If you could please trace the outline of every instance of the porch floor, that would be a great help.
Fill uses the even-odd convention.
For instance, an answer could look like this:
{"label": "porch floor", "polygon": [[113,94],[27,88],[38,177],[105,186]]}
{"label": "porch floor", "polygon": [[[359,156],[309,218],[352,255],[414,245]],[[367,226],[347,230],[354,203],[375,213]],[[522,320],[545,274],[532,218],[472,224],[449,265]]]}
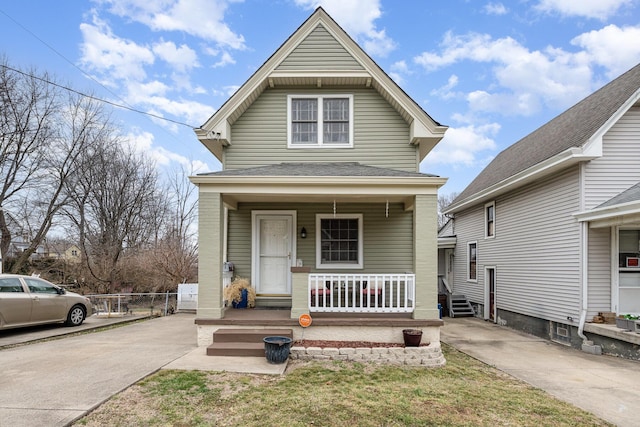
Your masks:
{"label": "porch floor", "polygon": [[614,324],[607,324],[585,323],[584,330],[586,332],[595,334],[638,345],[640,345],[640,333],[624,331],[624,330],[619,328]]}
{"label": "porch floor", "polygon": [[[444,322],[440,319],[412,319],[409,314],[395,314],[377,313],[373,314],[351,313],[311,313],[314,326],[386,326],[414,328],[433,326],[443,326]],[[197,318],[194,322],[198,325],[230,325],[282,327],[298,326],[298,319],[292,319],[290,309],[237,309],[229,308],[224,313],[223,319]]]}

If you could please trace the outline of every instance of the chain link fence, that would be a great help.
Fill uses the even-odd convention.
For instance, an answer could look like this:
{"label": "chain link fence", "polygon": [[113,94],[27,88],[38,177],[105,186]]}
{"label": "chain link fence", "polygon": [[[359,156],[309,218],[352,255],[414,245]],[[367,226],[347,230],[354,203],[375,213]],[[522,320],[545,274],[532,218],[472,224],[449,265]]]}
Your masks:
{"label": "chain link fence", "polygon": [[130,293],[108,294],[86,295],[92,301],[94,312],[97,316],[109,317],[124,316],[130,315],[133,316],[166,316],[175,313],[177,305],[177,293],[165,292],[167,293]]}

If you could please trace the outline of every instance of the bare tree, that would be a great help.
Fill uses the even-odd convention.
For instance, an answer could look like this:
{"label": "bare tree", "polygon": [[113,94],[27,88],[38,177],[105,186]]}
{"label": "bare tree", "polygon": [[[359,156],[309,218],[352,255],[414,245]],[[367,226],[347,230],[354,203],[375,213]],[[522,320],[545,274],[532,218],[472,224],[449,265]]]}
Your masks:
{"label": "bare tree", "polygon": [[72,202],[66,213],[77,228],[79,244],[83,253],[85,264],[92,278],[108,287],[108,292],[114,292],[117,285],[124,280],[123,258],[127,252],[133,252],[147,247],[159,224],[155,212],[162,207],[157,174],[154,164],[120,142],[116,133],[107,136],[94,150],[83,153],[80,168],[77,175],[67,188],[67,192]]}
{"label": "bare tree", "polygon": [[188,180],[188,172],[182,168],[174,172],[172,177],[168,180],[166,192],[167,196],[163,231],[156,242],[152,253],[155,268],[159,271],[167,282],[167,286],[174,286],[179,283],[195,280],[197,259],[197,207],[196,188]]}
{"label": "bare tree", "polygon": [[66,205],[68,196],[64,189],[70,179],[77,173],[79,166],[79,157],[85,152],[95,146],[109,126],[109,121],[100,105],[96,101],[70,93],[56,115],[56,121],[51,126],[52,130],[51,137],[47,140],[46,156],[40,163],[40,169],[36,174],[38,178],[39,185],[31,186],[25,194],[29,207],[23,211],[25,220],[34,225],[29,247],[19,255],[12,267],[12,271],[19,271],[28,261],[30,256],[44,240],[60,210]]}
{"label": "bare tree", "polygon": [[59,211],[66,201],[62,190],[68,177],[74,173],[77,157],[91,142],[94,129],[101,126],[103,118],[102,110],[96,102],[76,95],[65,96],[65,92],[48,83],[54,79],[46,73],[38,73],[34,69],[27,72],[12,69],[4,59],[0,66],[0,251],[6,254],[12,239],[12,233],[5,216],[5,210],[10,210],[15,218],[19,218],[21,223],[29,226],[22,229],[28,231],[30,245],[12,262],[11,271],[16,272],[22,269],[38,246],[42,244]]}
{"label": "bare tree", "polygon": [[442,213],[442,212],[458,197],[459,193],[455,192],[449,194],[439,194],[437,202],[438,204],[438,227],[439,229],[446,224],[450,217]]}

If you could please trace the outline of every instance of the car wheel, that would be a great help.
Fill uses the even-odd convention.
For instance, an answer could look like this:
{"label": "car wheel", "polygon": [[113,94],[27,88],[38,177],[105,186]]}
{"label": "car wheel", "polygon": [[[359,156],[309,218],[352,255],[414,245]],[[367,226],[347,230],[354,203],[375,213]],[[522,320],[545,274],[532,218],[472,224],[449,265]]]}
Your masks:
{"label": "car wheel", "polygon": [[85,318],[85,312],[84,308],[79,305],[74,305],[71,309],[68,314],[66,322],[66,325],[71,326],[78,326],[82,324]]}

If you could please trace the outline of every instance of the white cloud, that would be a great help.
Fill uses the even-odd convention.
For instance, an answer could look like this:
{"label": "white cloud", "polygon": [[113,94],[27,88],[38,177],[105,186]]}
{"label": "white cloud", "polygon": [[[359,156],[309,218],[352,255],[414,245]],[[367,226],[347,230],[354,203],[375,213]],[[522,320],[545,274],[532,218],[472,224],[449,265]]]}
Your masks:
{"label": "white cloud", "polygon": [[440,164],[456,167],[464,167],[475,166],[479,162],[485,159],[479,159],[479,154],[488,150],[492,151],[496,150],[496,144],[493,138],[500,129],[500,125],[496,123],[481,125],[469,125],[458,127],[450,127],[445,134],[444,138],[436,146],[427,156],[424,161],[425,166],[431,166]]}
{"label": "white cloud", "polygon": [[223,67],[223,66],[231,64],[235,64],[236,62],[231,55],[227,52],[222,52],[222,54],[220,60],[213,65],[213,68]]}
{"label": "white cloud", "polygon": [[295,0],[296,4],[307,9],[314,9],[321,6],[325,9],[348,34],[359,42],[367,53],[373,56],[378,56],[383,57],[396,48],[396,44],[391,38],[387,36],[384,29],[378,30],[375,25],[375,21],[382,16],[380,0]]}
{"label": "white cloud", "polygon": [[83,36],[83,41],[81,45],[81,62],[90,69],[111,77],[109,84],[114,84],[112,79],[135,80],[141,80],[146,77],[145,66],[152,65],[155,59],[153,53],[148,47],[139,45],[132,41],[120,38],[114,35],[108,25],[94,15],[92,24],[83,23],[79,26]]}
{"label": "white cloud", "polygon": [[603,21],[614,15],[624,6],[631,4],[633,0],[540,0],[538,4],[534,6],[534,8],[545,13],[556,13],[565,16],[577,16],[596,19]]}
{"label": "white cloud", "polygon": [[237,2],[237,0],[179,0],[175,1],[159,0],[102,0],[109,5],[111,13],[145,24],[154,31],[180,31],[205,40],[214,42],[219,45],[234,49],[245,49],[244,37],[233,32],[224,21],[225,13],[230,3]]}
{"label": "white cloud", "polygon": [[180,72],[185,72],[195,67],[199,66],[196,53],[195,51],[184,44],[178,47],[172,41],[162,41],[153,45],[153,51],[156,55],[169,64],[175,69]]}
{"label": "white cloud", "polygon": [[490,15],[504,15],[508,13],[508,9],[501,3],[487,3],[483,8],[484,12]]}
{"label": "white cloud", "polygon": [[138,153],[148,156],[152,160],[159,166],[169,166],[173,163],[177,163],[185,167],[186,170],[193,171],[193,173],[202,173],[208,171],[209,167],[206,163],[199,160],[191,160],[184,156],[168,150],[156,144],[154,140],[154,135],[149,132],[136,129],[123,137],[122,143],[134,149]]}
{"label": "white cloud", "polygon": [[467,97],[470,107],[473,111],[498,112],[513,114],[530,115],[540,110],[543,105],[555,109],[566,108],[592,91],[592,74],[590,58],[582,52],[572,53],[559,49],[549,47],[542,51],[531,51],[510,37],[495,39],[487,34],[472,33],[464,35],[455,35],[449,32],[445,36],[441,45],[441,53],[426,52],[415,58],[415,62],[421,65],[429,72],[464,61],[491,64],[494,78],[489,87],[469,93]]}
{"label": "white cloud", "polygon": [[599,30],[584,33],[574,38],[571,43],[584,49],[589,58],[590,62],[603,66],[608,70],[607,76],[612,79],[628,70],[638,63],[640,56],[640,26],[630,27],[618,27],[614,25],[609,25]]}
{"label": "white cloud", "polygon": [[431,95],[436,96],[442,99],[449,100],[459,95],[452,90],[459,84],[459,79],[457,75],[454,74],[449,77],[447,84],[439,88],[435,89],[430,92]]}

